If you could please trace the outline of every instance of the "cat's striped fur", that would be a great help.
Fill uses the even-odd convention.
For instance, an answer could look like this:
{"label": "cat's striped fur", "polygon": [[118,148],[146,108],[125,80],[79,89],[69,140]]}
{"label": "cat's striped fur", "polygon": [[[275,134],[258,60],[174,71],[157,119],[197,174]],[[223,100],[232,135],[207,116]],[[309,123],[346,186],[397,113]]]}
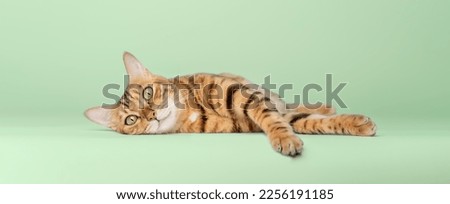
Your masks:
{"label": "cat's striped fur", "polygon": [[120,101],[116,106],[107,108],[97,107],[87,110],[85,114],[90,120],[111,128],[118,132],[126,134],[186,133],[223,133],[246,132],[265,132],[273,148],[285,155],[296,155],[302,152],[303,142],[294,134],[341,134],[365,136],[374,136],[376,131],[376,126],[368,117],[360,115],[336,115],[333,108],[324,106],[314,107],[296,106],[292,104],[286,104],[276,95],[252,84],[242,77],[229,74],[206,74],[202,73],[169,79],[150,73],[132,54],[125,52],[124,57],[124,63],[130,79],[130,83]]}

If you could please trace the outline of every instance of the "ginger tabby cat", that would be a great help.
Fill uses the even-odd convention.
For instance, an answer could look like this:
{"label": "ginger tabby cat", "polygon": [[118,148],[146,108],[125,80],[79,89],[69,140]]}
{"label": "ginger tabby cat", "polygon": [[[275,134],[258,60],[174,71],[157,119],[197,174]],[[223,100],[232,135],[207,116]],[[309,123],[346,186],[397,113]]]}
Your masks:
{"label": "ginger tabby cat", "polygon": [[229,74],[209,74],[201,73],[169,79],[154,74],[148,71],[132,54],[125,52],[123,56],[124,63],[129,77],[129,84],[120,100],[114,107],[95,107],[87,110],[84,115],[92,121],[124,134],[202,133],[265,132],[274,150],[283,154],[293,156],[300,154],[303,148],[303,142],[294,133],[307,134],[341,134],[363,136],[373,136],[376,132],[376,127],[369,117],[361,115],[336,115],[334,109],[326,106],[314,107],[297,106],[285,103],[275,94],[253,85],[242,77]]}

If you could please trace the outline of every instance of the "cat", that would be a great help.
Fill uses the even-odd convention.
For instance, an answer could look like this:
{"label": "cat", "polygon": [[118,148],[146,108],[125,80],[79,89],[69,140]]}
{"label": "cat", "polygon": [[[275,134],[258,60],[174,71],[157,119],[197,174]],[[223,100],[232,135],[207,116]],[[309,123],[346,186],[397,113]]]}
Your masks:
{"label": "cat", "polygon": [[152,73],[147,69],[130,52],[125,52],[122,57],[129,79],[129,83],[124,94],[114,106],[108,107],[104,106],[91,108],[85,111],[85,116],[90,120],[120,133],[133,135],[138,134],[193,133],[220,133],[251,132],[265,132],[274,150],[284,155],[295,156],[301,154],[303,147],[303,141],[294,133],[305,134],[342,134],[362,136],[374,136],[376,132],[376,125],[370,118],[362,115],[350,114],[335,115],[335,108],[324,105],[315,107],[299,106],[284,103],[277,95],[257,86],[253,86],[249,81],[242,77],[231,74],[211,74],[201,73],[169,79]]}

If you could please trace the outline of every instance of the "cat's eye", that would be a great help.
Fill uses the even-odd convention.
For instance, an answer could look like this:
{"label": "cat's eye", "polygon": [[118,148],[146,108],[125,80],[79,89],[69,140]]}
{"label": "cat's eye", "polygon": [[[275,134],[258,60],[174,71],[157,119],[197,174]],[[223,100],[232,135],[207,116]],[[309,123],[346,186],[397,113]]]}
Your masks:
{"label": "cat's eye", "polygon": [[143,92],[143,95],[144,99],[149,100],[151,99],[153,95],[153,91],[152,87],[148,86],[150,87],[145,88]]}
{"label": "cat's eye", "polygon": [[135,124],[138,119],[139,118],[135,115],[132,115],[128,116],[125,120],[125,125],[131,125]]}

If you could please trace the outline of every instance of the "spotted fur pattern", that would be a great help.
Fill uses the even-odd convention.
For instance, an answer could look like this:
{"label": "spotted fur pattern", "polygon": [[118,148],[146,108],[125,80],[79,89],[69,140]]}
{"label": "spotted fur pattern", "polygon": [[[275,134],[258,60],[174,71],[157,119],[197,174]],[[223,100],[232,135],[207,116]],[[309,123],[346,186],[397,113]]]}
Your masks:
{"label": "spotted fur pattern", "polygon": [[130,79],[130,83],[121,99],[114,107],[95,107],[87,110],[85,114],[89,119],[123,134],[153,134],[176,133],[228,133],[251,132],[264,132],[267,136],[273,149],[285,155],[295,156],[301,153],[303,148],[303,143],[294,133],[307,134],[340,134],[364,136],[373,136],[376,132],[376,126],[370,118],[362,115],[336,115],[333,108],[325,106],[311,107],[288,105],[276,95],[252,84],[242,77],[230,74],[207,74],[201,73],[168,79],[151,73],[132,55],[126,52],[123,57],[126,69]]}

